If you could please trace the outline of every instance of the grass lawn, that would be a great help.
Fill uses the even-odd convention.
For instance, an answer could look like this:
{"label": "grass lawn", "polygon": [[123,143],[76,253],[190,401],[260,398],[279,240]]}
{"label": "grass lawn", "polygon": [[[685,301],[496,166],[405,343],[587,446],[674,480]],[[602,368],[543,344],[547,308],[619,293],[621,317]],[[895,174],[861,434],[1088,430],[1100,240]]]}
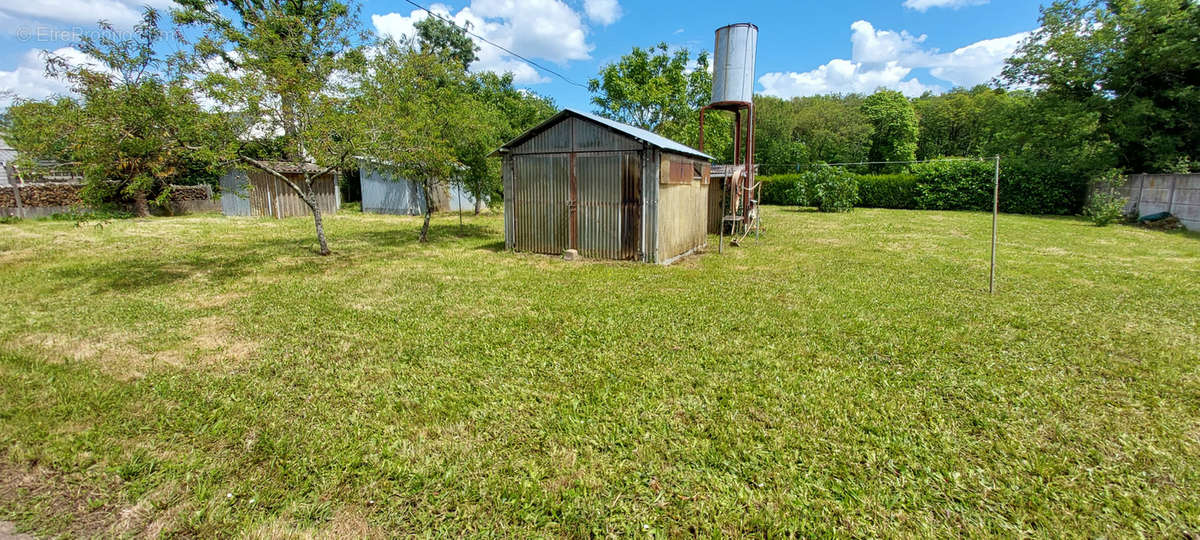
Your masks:
{"label": "grass lawn", "polygon": [[0,515],[39,535],[360,536],[414,532],[557,536],[799,533],[808,536],[1180,536],[1200,530],[1200,238],[1117,226],[1099,229],[1079,220],[1002,215],[998,293],[986,295],[990,216],[976,213],[861,210],[839,216],[768,207],[769,232],[760,242],[664,267],[632,263],[576,262],[503,251],[501,218],[439,216],[429,246],[415,243],[418,219],[343,213],[326,221],[334,257],[316,257],[310,220],[228,219],[210,216],[115,221],[102,228],[53,221],[0,225]]}

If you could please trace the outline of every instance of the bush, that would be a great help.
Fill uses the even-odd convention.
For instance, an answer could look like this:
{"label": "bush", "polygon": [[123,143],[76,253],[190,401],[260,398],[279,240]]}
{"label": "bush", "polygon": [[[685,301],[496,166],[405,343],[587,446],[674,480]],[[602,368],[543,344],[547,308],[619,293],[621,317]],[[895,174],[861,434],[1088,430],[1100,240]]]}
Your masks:
{"label": "bush", "polygon": [[1122,219],[1127,199],[1119,192],[1125,181],[1124,175],[1119,171],[1113,170],[1102,174],[1093,181],[1091,196],[1083,211],[1084,215],[1097,226],[1105,226]]}
{"label": "bush", "polygon": [[788,175],[795,177],[788,199],[798,206],[816,206],[821,212],[839,212],[850,211],[858,201],[858,187],[856,177],[840,168],[823,166],[798,175]]}
{"label": "bush", "polygon": [[872,208],[917,209],[917,176],[910,174],[884,174],[882,175],[855,175],[860,199],[858,206]]}
{"label": "bush", "polygon": [[918,208],[937,210],[990,210],[992,206],[992,196],[994,177],[994,163],[981,161],[937,161],[915,164],[912,169],[916,179],[916,203]]}
{"label": "bush", "polygon": [[797,181],[801,175],[797,174],[784,174],[786,175],[758,176],[757,180],[762,184],[761,189],[761,204],[780,205],[802,205],[801,201],[795,200],[792,192]]}
{"label": "bush", "polygon": [[858,186],[856,178],[851,174],[841,169],[836,169],[828,167],[824,167],[818,170],[818,179],[815,185],[815,193],[818,209],[822,212],[850,212],[859,201]]}

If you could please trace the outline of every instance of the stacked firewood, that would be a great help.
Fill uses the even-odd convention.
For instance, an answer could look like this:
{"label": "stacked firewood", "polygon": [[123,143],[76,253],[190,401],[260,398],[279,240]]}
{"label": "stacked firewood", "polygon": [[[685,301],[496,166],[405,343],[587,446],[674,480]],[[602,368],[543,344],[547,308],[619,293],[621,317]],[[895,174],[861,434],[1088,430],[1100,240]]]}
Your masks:
{"label": "stacked firewood", "polygon": [[[80,191],[83,185],[74,183],[39,183],[20,186],[21,205],[28,207],[70,206],[81,204]],[[0,207],[13,207],[17,206],[12,187],[13,186],[0,186]]]}

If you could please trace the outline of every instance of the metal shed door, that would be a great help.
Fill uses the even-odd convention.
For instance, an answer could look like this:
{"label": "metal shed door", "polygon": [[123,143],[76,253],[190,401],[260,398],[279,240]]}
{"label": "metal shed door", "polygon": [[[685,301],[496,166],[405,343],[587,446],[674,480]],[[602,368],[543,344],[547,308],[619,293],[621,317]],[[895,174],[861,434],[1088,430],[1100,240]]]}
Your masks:
{"label": "metal shed door", "polygon": [[568,206],[569,200],[569,154],[555,155],[514,155],[513,193],[514,229],[513,243],[516,250],[550,254],[560,254],[569,247]]}
{"label": "metal shed door", "polygon": [[590,258],[617,259],[633,259],[637,257],[639,249],[641,206],[641,164],[637,152],[578,153],[574,159],[576,182],[578,249],[582,256]]}

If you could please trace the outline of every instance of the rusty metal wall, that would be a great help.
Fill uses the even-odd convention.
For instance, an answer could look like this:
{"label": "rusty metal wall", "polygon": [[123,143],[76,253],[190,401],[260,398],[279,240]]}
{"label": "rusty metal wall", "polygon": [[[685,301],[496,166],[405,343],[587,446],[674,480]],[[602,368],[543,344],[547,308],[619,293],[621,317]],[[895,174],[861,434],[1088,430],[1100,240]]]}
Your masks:
{"label": "rusty metal wall", "polygon": [[631,138],[606,127],[590,121],[569,117],[549,128],[513,149],[512,153],[516,155],[526,154],[557,153],[576,151],[584,152],[601,151],[634,151],[642,149],[642,144]]}
{"label": "rusty metal wall", "polygon": [[569,154],[551,155],[513,155],[512,198],[512,246],[514,250],[551,254],[560,254],[568,248],[569,238],[568,218]]}
{"label": "rusty metal wall", "polygon": [[514,161],[512,155],[506,155],[502,158],[503,206],[504,227],[505,239],[505,248],[510,250],[514,249],[513,224],[514,211],[513,198],[513,165]]}
{"label": "rusty metal wall", "polygon": [[572,149],[572,131],[575,118],[569,118],[552,126],[516,147],[512,150],[513,155],[545,153],[567,152]]}
{"label": "rusty metal wall", "polygon": [[641,221],[641,162],[637,152],[623,152],[619,153],[577,154],[575,161],[577,185],[578,209],[578,251],[584,257],[609,259],[630,260],[635,259],[640,251]]}
{"label": "rusty metal wall", "polygon": [[660,152],[647,147],[641,154],[642,178],[642,239],[643,253],[642,260],[646,262],[658,262],[658,239],[657,228],[658,218],[657,205],[659,184],[658,180],[659,174]]}
{"label": "rusty metal wall", "polygon": [[626,135],[618,133],[606,127],[588,121],[573,118],[569,121],[573,127],[573,135],[574,139],[573,150],[582,152],[587,151],[636,151],[642,149],[642,144]]}

